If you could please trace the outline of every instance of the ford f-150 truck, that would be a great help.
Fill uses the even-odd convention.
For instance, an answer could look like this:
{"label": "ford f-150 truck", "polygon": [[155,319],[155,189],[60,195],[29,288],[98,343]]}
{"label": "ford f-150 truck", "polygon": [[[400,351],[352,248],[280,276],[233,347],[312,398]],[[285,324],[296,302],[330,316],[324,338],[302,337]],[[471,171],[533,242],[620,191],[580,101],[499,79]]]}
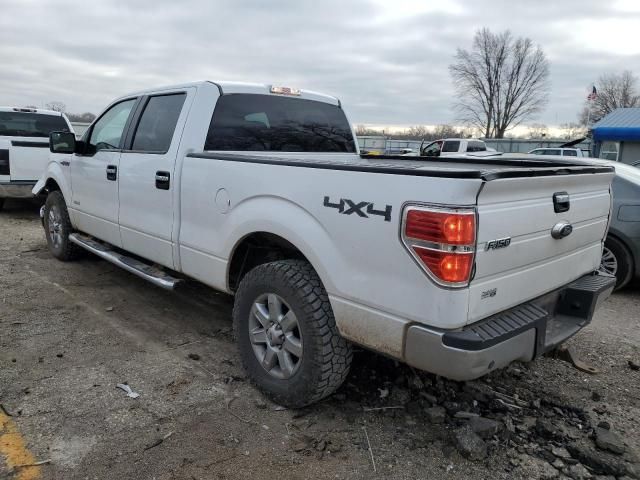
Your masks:
{"label": "ford f-150 truck", "polygon": [[52,160],[33,193],[49,193],[41,215],[50,252],[61,261],[71,260],[81,247],[159,286],[172,290],[188,277],[234,295],[233,325],[242,361],[252,380],[278,403],[298,407],[320,400],[340,386],[349,369],[355,343],[426,370],[457,380],[473,379],[517,360],[529,361],[568,339],[590,321],[595,309],[611,293],[616,279],[597,272],[610,216],[612,167],[576,162],[531,161],[483,158],[412,159],[405,157],[360,156],[353,131],[337,98],[286,87],[221,82],[202,82],[139,92],[117,99],[97,118],[79,142],[70,133],[51,134]]}
{"label": "ford f-150 truck", "polygon": [[6,107],[0,107],[0,211],[3,206],[6,198],[31,198],[33,187],[46,168],[49,158],[49,134],[53,131],[64,131],[73,132],[72,128],[64,114],[59,112],[32,108]]}

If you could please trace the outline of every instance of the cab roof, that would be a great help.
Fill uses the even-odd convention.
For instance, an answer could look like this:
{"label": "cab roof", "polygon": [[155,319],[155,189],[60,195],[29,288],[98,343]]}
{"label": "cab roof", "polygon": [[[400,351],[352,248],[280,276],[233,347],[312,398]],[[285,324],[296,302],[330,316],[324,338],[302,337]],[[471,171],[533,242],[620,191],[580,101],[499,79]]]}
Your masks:
{"label": "cab roof", "polygon": [[26,113],[32,113],[50,115],[57,116],[61,116],[64,114],[61,112],[44,109],[25,107],[18,107],[0,106],[0,112]]}
{"label": "cab roof", "polygon": [[[159,87],[131,93],[126,96],[147,94],[183,88],[201,87],[205,85],[215,85],[222,94],[233,94],[242,93],[249,94],[280,95],[282,94],[272,93],[271,87],[289,87],[289,85],[252,83],[229,81],[198,81],[194,82]],[[318,101],[340,106],[340,102],[336,97],[308,90],[300,89],[300,95],[281,95],[293,98],[298,98]]]}

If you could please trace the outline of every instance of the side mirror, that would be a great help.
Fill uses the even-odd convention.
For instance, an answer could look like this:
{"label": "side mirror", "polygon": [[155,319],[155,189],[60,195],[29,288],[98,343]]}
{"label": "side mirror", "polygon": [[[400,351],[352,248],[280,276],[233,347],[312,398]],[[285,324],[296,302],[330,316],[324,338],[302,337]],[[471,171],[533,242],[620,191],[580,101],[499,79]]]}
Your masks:
{"label": "side mirror", "polygon": [[71,154],[75,152],[76,148],[76,143],[75,134],[71,132],[51,132],[49,138],[49,146],[51,152],[56,153]]}

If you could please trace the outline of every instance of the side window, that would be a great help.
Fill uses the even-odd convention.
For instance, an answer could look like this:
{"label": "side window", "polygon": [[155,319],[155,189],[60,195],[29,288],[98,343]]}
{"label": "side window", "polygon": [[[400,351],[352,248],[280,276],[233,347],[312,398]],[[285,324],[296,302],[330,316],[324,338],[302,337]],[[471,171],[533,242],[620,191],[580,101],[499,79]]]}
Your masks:
{"label": "side window", "polygon": [[442,148],[442,152],[458,152],[460,147],[460,141],[445,141],[444,144]]}
{"label": "side window", "polygon": [[95,123],[91,132],[89,143],[94,151],[113,149],[120,149],[120,142],[122,138],[125,126],[136,100],[137,99],[130,99],[119,103],[113,106]]}
{"label": "side window", "polygon": [[557,156],[561,155],[561,151],[558,149],[546,149],[548,150],[543,150],[543,155],[552,156]]}
{"label": "side window", "polygon": [[574,150],[563,150],[562,156],[570,156],[577,157],[577,152]]}
{"label": "side window", "polygon": [[534,150],[529,153],[537,155],[542,155],[544,154],[544,150]]}
{"label": "side window", "polygon": [[473,141],[469,141],[467,147],[467,152],[475,152],[486,151],[486,146],[483,142]]}
{"label": "side window", "polygon": [[434,142],[425,147],[421,153],[422,156],[439,156],[442,143],[443,142]]}
{"label": "side window", "polygon": [[167,152],[170,146],[179,116],[186,97],[185,93],[167,95],[153,96],[149,98],[142,114],[135,133],[132,148],[135,151],[158,152]]}

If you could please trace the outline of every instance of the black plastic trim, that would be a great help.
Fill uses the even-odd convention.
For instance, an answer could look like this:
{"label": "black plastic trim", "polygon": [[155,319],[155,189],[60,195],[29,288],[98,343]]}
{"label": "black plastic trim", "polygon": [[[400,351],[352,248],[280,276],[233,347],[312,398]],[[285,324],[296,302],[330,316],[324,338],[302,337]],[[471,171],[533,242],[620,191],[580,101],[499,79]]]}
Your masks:
{"label": "black plastic trim", "polygon": [[264,157],[239,154],[204,152],[202,153],[189,153],[187,157],[244,163],[261,164],[331,170],[352,171],[401,175],[458,178],[471,178],[482,179],[482,172],[471,170],[432,170],[404,168],[388,165],[382,166],[326,161],[308,161],[292,160],[281,157]]}
{"label": "black plastic trim", "polygon": [[[489,159],[481,160],[465,158],[461,159],[456,158],[457,163],[462,163],[476,165],[485,165],[490,164],[494,169],[489,168],[485,169],[465,169],[455,170],[450,168],[444,169],[429,169],[427,165],[422,166],[417,162],[407,163],[407,157],[377,156],[360,156],[360,161],[349,162],[332,160],[296,160],[274,155],[264,156],[210,152],[205,151],[201,153],[189,153],[187,157],[247,163],[322,169],[415,176],[454,178],[468,178],[489,181],[498,179],[576,174],[586,174],[614,172],[614,168],[607,166],[595,166],[587,164],[571,165],[567,166],[565,162],[561,168],[557,163],[552,167],[546,166],[534,169],[525,168],[509,169],[510,166],[523,166],[517,161],[505,162],[502,157],[498,166]],[[450,163],[448,156],[446,161],[428,159],[429,162]],[[400,158],[406,162],[387,162],[383,160],[395,160]]]}
{"label": "black plastic trim", "polygon": [[28,141],[11,141],[11,145],[14,147],[23,147],[44,148],[49,148],[49,143],[38,142]]}
{"label": "black plastic trim", "polygon": [[543,327],[550,314],[544,309],[530,303],[524,304],[477,323],[462,331],[445,333],[442,338],[443,344],[450,347],[471,351],[483,350],[505,341],[529,329]]}
{"label": "black plastic trim", "polygon": [[10,175],[9,149],[0,149],[0,175]]}
{"label": "black plastic trim", "polygon": [[536,299],[473,324],[459,331],[443,333],[442,343],[450,347],[468,351],[477,351],[489,348],[533,328],[537,329],[535,351],[536,356],[542,353],[547,349],[547,323],[553,321],[565,326],[559,330],[572,334],[591,321],[600,295],[608,290],[612,290],[615,284],[615,277],[601,273],[586,275],[559,289],[556,300],[546,307],[554,310],[551,312],[536,303]]}
{"label": "black plastic trim", "polygon": [[21,186],[25,185],[26,186],[34,186],[38,182],[27,180],[11,180],[13,181],[5,182],[0,182],[0,186],[17,186],[15,185]]}

